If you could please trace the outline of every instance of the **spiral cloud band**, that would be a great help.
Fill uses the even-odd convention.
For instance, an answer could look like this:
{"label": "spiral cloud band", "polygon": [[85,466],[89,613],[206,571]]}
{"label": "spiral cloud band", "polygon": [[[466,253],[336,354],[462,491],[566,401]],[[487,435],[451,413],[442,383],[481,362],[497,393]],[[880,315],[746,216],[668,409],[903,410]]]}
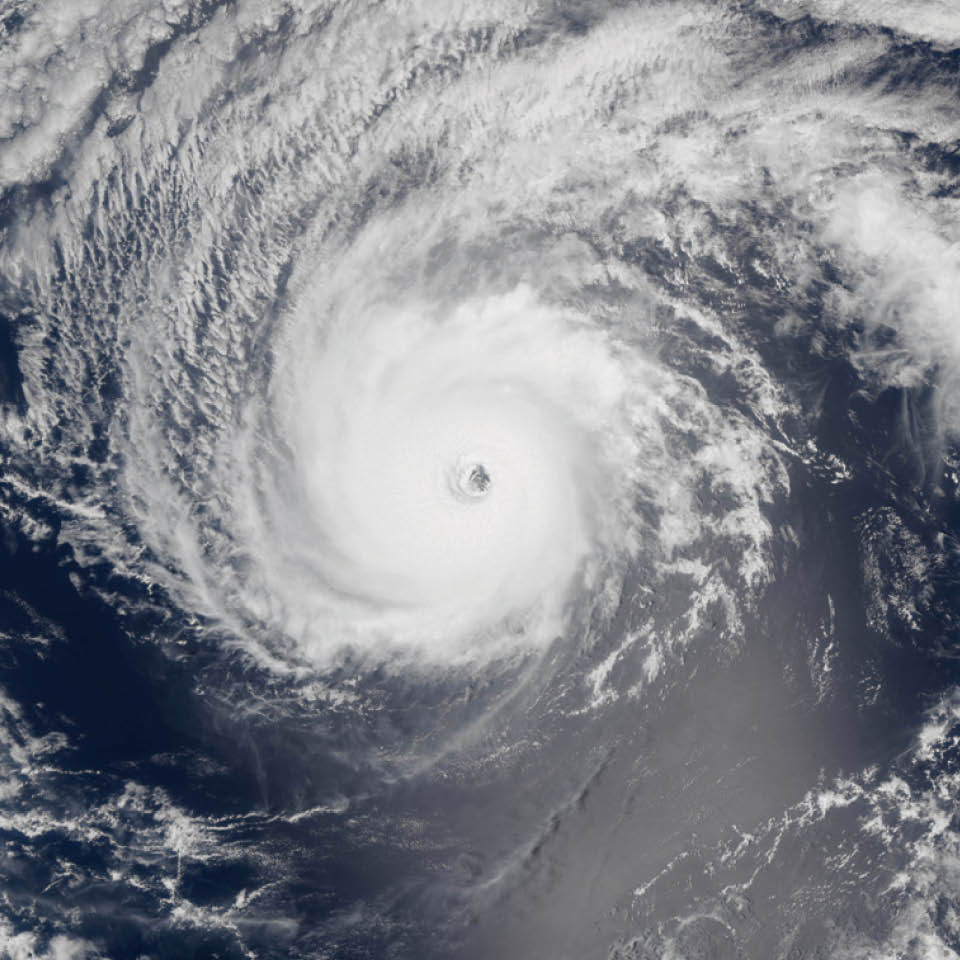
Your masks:
{"label": "spiral cloud band", "polygon": [[[439,12],[398,6],[393,19],[322,15],[322,5],[306,4],[290,29],[281,5],[247,5],[198,27],[202,45],[173,43],[135,113],[119,95],[74,160],[70,195],[13,226],[4,269],[55,322],[56,334],[25,326],[21,344],[27,414],[8,425],[13,448],[23,450],[20,484],[68,506],[60,532],[86,564],[108,563],[190,616],[193,626],[274,670],[324,670],[347,657],[372,665],[475,665],[546,649],[558,637],[575,646],[615,617],[621,597],[671,584],[692,600],[654,632],[642,609],[618,627],[626,646],[646,636],[648,675],[700,628],[711,609],[724,610],[722,643],[735,644],[742,610],[770,574],[768,505],[788,489],[776,433],[790,403],[709,295],[679,297],[683,278],[657,266],[657,249],[681,251],[700,241],[682,233],[696,217],[663,218],[673,178],[686,179],[691,205],[735,203],[742,164],[737,154],[715,158],[716,178],[656,128],[677,109],[706,97],[703,74],[672,73],[670,89],[651,91],[637,65],[690,45],[682,24],[652,11],[638,32],[628,11],[614,11],[543,58],[525,45],[541,34],[519,7],[465,11],[452,35]],[[714,393],[724,378],[737,380],[736,396]],[[699,30],[722,30],[704,7]],[[276,29],[284,32],[282,54],[270,46]],[[60,236],[52,250],[36,239]]]}

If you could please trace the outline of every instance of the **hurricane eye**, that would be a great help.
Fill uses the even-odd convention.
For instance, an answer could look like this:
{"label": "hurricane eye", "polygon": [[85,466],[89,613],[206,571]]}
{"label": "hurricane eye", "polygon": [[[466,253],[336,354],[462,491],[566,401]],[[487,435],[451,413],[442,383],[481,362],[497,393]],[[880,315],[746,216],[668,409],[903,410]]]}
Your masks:
{"label": "hurricane eye", "polygon": [[477,464],[471,469],[467,479],[466,490],[470,494],[479,496],[487,492],[491,481],[489,474],[482,464]]}
{"label": "hurricane eye", "polygon": [[462,499],[475,500],[485,497],[489,492],[492,482],[491,476],[485,465],[481,462],[472,460],[459,463],[453,473],[451,486],[455,495]]}

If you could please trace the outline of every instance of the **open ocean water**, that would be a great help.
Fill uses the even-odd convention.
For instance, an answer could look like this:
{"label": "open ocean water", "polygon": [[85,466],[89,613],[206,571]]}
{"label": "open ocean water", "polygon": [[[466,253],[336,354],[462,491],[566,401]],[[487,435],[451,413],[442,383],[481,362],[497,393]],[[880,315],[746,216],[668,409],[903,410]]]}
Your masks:
{"label": "open ocean water", "polygon": [[272,960],[947,960],[960,957],[960,12],[952,0],[585,0],[333,3],[310,0],[0,0],[0,954],[15,960]]}

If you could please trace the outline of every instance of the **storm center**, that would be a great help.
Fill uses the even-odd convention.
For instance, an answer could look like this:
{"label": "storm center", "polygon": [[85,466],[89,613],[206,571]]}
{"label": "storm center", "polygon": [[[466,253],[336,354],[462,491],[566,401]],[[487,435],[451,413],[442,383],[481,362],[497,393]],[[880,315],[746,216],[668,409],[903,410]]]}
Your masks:
{"label": "storm center", "polygon": [[473,500],[484,497],[488,493],[492,480],[489,472],[483,463],[473,460],[459,463],[452,478],[453,493],[461,497]]}

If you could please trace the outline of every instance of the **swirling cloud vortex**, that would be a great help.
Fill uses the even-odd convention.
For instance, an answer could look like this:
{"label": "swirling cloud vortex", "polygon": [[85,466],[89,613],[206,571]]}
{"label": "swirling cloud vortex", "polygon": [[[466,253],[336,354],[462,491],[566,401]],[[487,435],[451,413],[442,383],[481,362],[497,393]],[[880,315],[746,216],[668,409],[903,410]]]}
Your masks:
{"label": "swirling cloud vortex", "polygon": [[428,651],[438,645],[466,653],[520,631],[540,643],[556,629],[574,585],[598,547],[616,552],[628,548],[627,532],[610,511],[628,488],[629,464],[617,464],[631,389],[607,337],[563,310],[541,304],[526,285],[510,292],[471,299],[443,314],[428,303],[376,305],[363,316],[341,316],[310,334],[308,313],[292,331],[298,344],[277,371],[277,432],[288,440],[281,480],[257,481],[264,494],[259,530],[250,534],[261,542],[259,575],[288,614],[347,631],[352,641]]}

